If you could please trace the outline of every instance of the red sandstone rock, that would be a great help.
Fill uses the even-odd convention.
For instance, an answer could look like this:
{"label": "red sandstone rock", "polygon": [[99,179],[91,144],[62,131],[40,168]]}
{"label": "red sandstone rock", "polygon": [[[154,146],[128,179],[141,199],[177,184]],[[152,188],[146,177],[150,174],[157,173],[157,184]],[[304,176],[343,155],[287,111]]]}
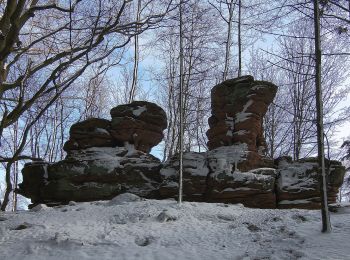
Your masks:
{"label": "red sandstone rock", "polygon": [[262,155],[266,148],[266,144],[263,135],[263,131],[262,122],[269,105],[273,100],[277,91],[277,87],[271,83],[263,81],[255,81],[251,75],[225,81],[217,85],[213,88],[211,94],[212,106],[212,115],[208,120],[210,128],[207,132],[208,140],[208,146],[210,150],[223,146],[230,146],[236,144],[245,143],[249,152],[246,161],[241,163],[240,171],[247,171],[251,169],[268,166],[272,167],[271,163],[267,165]]}
{"label": "red sandstone rock", "polygon": [[105,119],[95,118],[91,118],[86,120],[73,124],[70,129],[70,138],[64,145],[63,149],[68,152],[72,150],[77,150],[89,148],[94,147],[111,147],[116,145],[113,139],[110,134],[110,121]]}
{"label": "red sandstone rock", "polygon": [[[183,199],[187,201],[205,201],[206,184],[207,176],[209,172],[209,168],[207,167],[206,154],[204,153],[189,152],[185,152],[183,156]],[[178,154],[166,162],[160,172],[162,182],[160,183],[159,191],[161,198],[178,198],[179,168],[179,159]]]}
{"label": "red sandstone rock", "polygon": [[111,110],[112,121],[111,134],[116,141],[120,143],[125,143],[134,144],[135,149],[145,152],[150,152],[151,148],[158,144],[163,138],[163,131],[167,125],[166,115],[163,109],[153,103],[142,101],[135,101],[130,104],[122,105],[116,107]]}
{"label": "red sandstone rock", "polygon": [[147,198],[158,198],[158,188],[160,180],[159,172],[162,165],[160,161],[152,155],[137,151],[131,154],[123,147],[97,147],[80,150],[73,150],[65,160],[50,164],[43,162],[26,164],[23,170],[23,183],[20,184],[17,192],[31,199],[33,203],[47,203],[52,205],[64,203],[71,201],[89,201],[110,199],[121,193],[128,192]]}
{"label": "red sandstone rock", "polygon": [[[319,180],[320,176],[317,160],[310,158],[294,162],[288,156],[275,161],[278,165],[278,174],[276,194],[277,196],[277,207],[282,209],[287,208],[321,209],[320,191]],[[328,189],[328,203],[335,203],[336,201],[339,188],[342,184],[345,172],[345,168],[338,161],[327,161],[327,164],[330,163],[330,171],[327,177]]]}
{"label": "red sandstone rock", "polygon": [[261,168],[248,171],[247,164],[248,166],[250,152],[247,149],[247,144],[241,144],[239,145],[225,146],[217,148],[207,153],[208,166],[210,172],[207,179],[206,200],[210,202],[233,203],[241,203],[248,207],[269,208],[275,208],[276,206],[275,186],[276,176],[276,170],[271,168]]}

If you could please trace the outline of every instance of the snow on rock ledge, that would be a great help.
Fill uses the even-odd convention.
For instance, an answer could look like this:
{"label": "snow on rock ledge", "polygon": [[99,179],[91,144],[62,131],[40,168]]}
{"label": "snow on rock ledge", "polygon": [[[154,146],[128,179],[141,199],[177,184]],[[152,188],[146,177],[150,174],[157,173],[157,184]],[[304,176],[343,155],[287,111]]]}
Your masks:
{"label": "snow on rock ledge", "polygon": [[[129,156],[127,149],[120,147],[98,147],[76,151],[69,155],[65,160],[51,164],[27,164],[23,171],[23,183],[19,185],[19,193],[31,199],[34,204],[42,203],[55,204],[67,203],[70,201],[89,201],[106,199],[110,199],[121,193],[130,192],[143,197],[150,198],[157,198],[160,177],[159,173],[161,166],[160,160],[151,155],[138,151]],[[34,176],[39,176],[36,178],[31,178]]]}
{"label": "snow on rock ledge", "polygon": [[[207,166],[206,155],[205,153],[185,152],[183,155],[183,189],[184,199],[190,201],[204,201],[204,196],[206,189],[206,180],[209,173],[209,169]],[[167,161],[163,167],[160,172],[162,182],[159,189],[160,195],[163,198],[173,198],[177,197],[178,193],[179,169],[179,160],[178,155]]]}
{"label": "snow on rock ledge", "polygon": [[241,203],[246,206],[250,207],[267,208],[275,208],[276,206],[275,186],[276,176],[276,170],[272,168],[259,168],[248,172],[232,171],[231,172],[223,171],[220,173],[210,174],[207,181],[208,182],[207,197],[210,202],[235,203]]}
{"label": "snow on rock ledge", "polygon": [[[295,162],[294,163],[290,157],[283,157],[276,160],[278,172],[277,190],[276,191],[278,203],[278,208],[294,208],[317,209],[321,208],[320,199],[320,189],[319,182],[320,174],[318,171],[318,164],[316,158],[311,158],[305,159]],[[345,169],[340,162],[326,160],[326,166],[329,166],[329,172],[327,175],[328,203],[336,203],[336,199],[339,188],[342,184],[344,177]]]}

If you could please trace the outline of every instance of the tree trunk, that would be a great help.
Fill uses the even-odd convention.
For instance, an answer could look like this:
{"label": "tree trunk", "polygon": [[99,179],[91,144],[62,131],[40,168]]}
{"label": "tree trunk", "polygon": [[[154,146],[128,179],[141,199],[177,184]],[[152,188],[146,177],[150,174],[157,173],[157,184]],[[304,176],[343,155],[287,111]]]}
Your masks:
{"label": "tree trunk", "polygon": [[13,162],[14,161],[9,161],[6,165],[6,171],[5,175],[6,183],[6,189],[2,204],[0,209],[1,211],[5,211],[8,204],[10,200],[10,195],[13,189],[12,187],[11,176],[11,169]]}
{"label": "tree trunk", "polygon": [[238,76],[239,78],[242,74],[242,51],[241,34],[241,0],[239,0],[238,7]]}
{"label": "tree trunk", "polygon": [[[134,63],[133,74],[131,90],[130,89],[129,103],[133,102],[135,95],[137,83],[138,75],[139,56],[139,42],[137,33],[134,37],[135,42],[134,43]],[[137,13],[137,21],[138,23],[140,19],[141,5],[141,0],[138,0]],[[138,27],[136,24],[136,31],[138,31]]]}
{"label": "tree trunk", "polygon": [[231,45],[232,23],[234,6],[233,4],[233,0],[231,0],[231,2],[229,4],[229,15],[227,23],[228,23],[227,37],[225,55],[225,63],[223,75],[223,80],[226,80],[228,75],[229,68],[230,62],[230,53]]}
{"label": "tree trunk", "polygon": [[320,29],[319,0],[314,0],[314,10],[315,42],[316,69],[315,67],[316,75],[315,74],[316,97],[317,123],[317,132],[318,154],[318,159],[319,167],[321,170],[320,187],[322,223],[322,232],[331,232],[331,226],[329,212],[328,208],[327,193],[326,174],[325,170],[324,149],[324,140],[323,117],[322,89],[321,86],[321,50]]}
{"label": "tree trunk", "polygon": [[183,97],[184,77],[183,73],[184,69],[183,44],[183,23],[182,19],[183,5],[183,0],[180,0],[179,12],[180,16],[180,85],[179,110],[180,116],[179,129],[180,127],[179,136],[179,193],[178,202],[181,206],[182,201],[182,197],[183,189],[182,185],[183,169],[183,129],[184,131],[183,124]]}

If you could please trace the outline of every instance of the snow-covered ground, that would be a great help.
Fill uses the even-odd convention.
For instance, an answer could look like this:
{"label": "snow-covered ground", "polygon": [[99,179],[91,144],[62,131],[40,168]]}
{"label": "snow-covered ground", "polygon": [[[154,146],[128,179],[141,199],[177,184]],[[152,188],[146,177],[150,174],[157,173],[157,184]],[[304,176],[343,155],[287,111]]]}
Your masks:
{"label": "snow-covered ground", "polygon": [[0,260],[29,259],[178,259],[321,259],[350,259],[350,207],[345,207],[331,215],[333,230],[331,234],[321,234],[320,211],[296,210],[274,210],[245,208],[241,205],[214,204],[185,202],[180,206],[174,200],[144,200],[132,194],[123,194],[110,201],[103,201],[87,203],[78,203],[72,202],[66,206],[50,208],[40,205],[30,211],[11,213],[0,213]]}

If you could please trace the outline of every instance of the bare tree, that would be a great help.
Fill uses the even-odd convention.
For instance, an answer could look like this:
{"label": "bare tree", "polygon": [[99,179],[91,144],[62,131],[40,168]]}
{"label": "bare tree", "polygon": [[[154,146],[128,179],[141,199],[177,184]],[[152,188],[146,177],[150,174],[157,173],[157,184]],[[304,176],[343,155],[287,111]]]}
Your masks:
{"label": "bare tree", "polygon": [[[210,109],[210,89],[215,83],[215,78],[219,61],[217,57],[216,45],[214,44],[216,23],[208,23],[208,19],[211,19],[212,15],[210,7],[204,2],[197,0],[184,2],[183,28],[184,70],[183,77],[184,135],[184,150],[188,151],[193,150],[206,150],[206,139],[205,132],[207,128],[207,120]],[[157,46],[161,52],[159,59],[164,61],[164,65],[159,71],[157,76],[157,82],[160,88],[158,95],[160,102],[166,110],[168,118],[168,127],[165,134],[164,143],[164,159],[170,157],[179,151],[179,133],[178,129],[179,121],[179,76],[179,36],[178,31],[174,30],[174,21],[178,21],[178,14],[174,13],[174,20],[169,20],[167,26],[157,34]]]}
{"label": "bare tree", "polygon": [[179,72],[180,81],[179,88],[179,120],[179,157],[179,185],[178,202],[181,206],[183,194],[183,159],[184,127],[184,100],[183,101],[184,94],[183,92],[184,88],[184,49],[183,42],[184,44],[183,23],[183,18],[182,20],[184,9],[183,11],[184,5],[182,0],[180,0],[179,11],[179,61],[180,65]]}
{"label": "bare tree", "polygon": [[[234,10],[236,6],[237,0],[228,0],[224,1],[220,0],[216,0],[216,2],[214,3],[209,2],[218,12],[220,16],[224,21],[226,23],[227,29],[227,36],[225,42],[225,51],[224,68],[222,80],[226,80],[228,75],[231,58],[232,35],[232,26],[234,15]],[[224,15],[224,12],[223,8],[226,7],[227,11],[227,15]]]}
{"label": "bare tree", "polygon": [[322,222],[322,232],[331,232],[331,226],[328,205],[327,193],[326,172],[325,160],[324,147],[324,139],[323,116],[323,111],[321,77],[321,62],[322,57],[321,52],[320,22],[319,9],[319,0],[314,0],[314,22],[315,28],[314,35],[316,64],[315,77],[316,94],[317,130],[318,157],[319,165],[321,172],[322,177],[320,179],[321,204]]}
{"label": "bare tree", "polygon": [[[310,26],[310,21],[301,21],[293,23],[286,32],[286,36],[279,36],[277,40],[279,50],[271,51],[265,51],[265,65],[261,66],[263,71],[274,71],[267,77],[280,86],[274,105],[270,109],[271,113],[276,105],[279,111],[278,115],[284,114],[283,118],[280,122],[278,130],[280,133],[279,137],[284,141],[284,147],[279,147],[277,155],[288,154],[292,155],[295,160],[299,159],[314,153],[316,146],[316,125],[314,124],[315,116],[315,101],[314,97],[315,93],[314,83],[315,65],[313,40],[307,28]],[[346,120],[345,114],[341,113],[338,107],[341,102],[346,98],[348,91],[345,87],[344,83],[347,76],[347,61],[343,56],[327,55],[323,58],[322,77],[324,108],[324,116],[326,133],[331,132],[338,126]],[[323,42],[323,48],[329,52],[334,52],[340,47],[331,39],[325,39]],[[268,112],[267,117],[273,121]],[[255,59],[254,63],[262,62]],[[331,143],[332,139],[330,136],[329,140]],[[281,144],[278,141],[274,144]],[[269,129],[268,125],[265,129]]]}
{"label": "bare tree", "polygon": [[[128,45],[132,37],[156,26],[173,6],[171,0],[158,3],[149,0],[143,2],[143,14],[137,22],[130,14],[130,0],[104,2],[106,1],[97,0],[86,2],[80,0],[72,1],[59,1],[53,5],[52,1],[9,1],[0,3],[0,8],[3,12],[0,21],[1,36],[0,41],[0,99],[1,104],[0,109],[2,116],[0,120],[0,142],[4,141],[3,134],[6,129],[20,120],[25,123],[18,148],[10,157],[2,157],[1,161],[6,163],[6,180],[7,188],[1,209],[4,210],[9,200],[9,196],[13,188],[10,177],[12,165],[19,160],[32,157],[22,154],[26,146],[31,129],[68,88],[74,85],[76,80],[87,71],[90,66],[99,62],[104,69],[110,65],[103,63],[107,58],[113,56],[120,60],[123,48]],[[49,152],[52,158],[56,148]],[[54,129],[58,126],[56,121]],[[55,132],[52,138],[56,138]]]}

